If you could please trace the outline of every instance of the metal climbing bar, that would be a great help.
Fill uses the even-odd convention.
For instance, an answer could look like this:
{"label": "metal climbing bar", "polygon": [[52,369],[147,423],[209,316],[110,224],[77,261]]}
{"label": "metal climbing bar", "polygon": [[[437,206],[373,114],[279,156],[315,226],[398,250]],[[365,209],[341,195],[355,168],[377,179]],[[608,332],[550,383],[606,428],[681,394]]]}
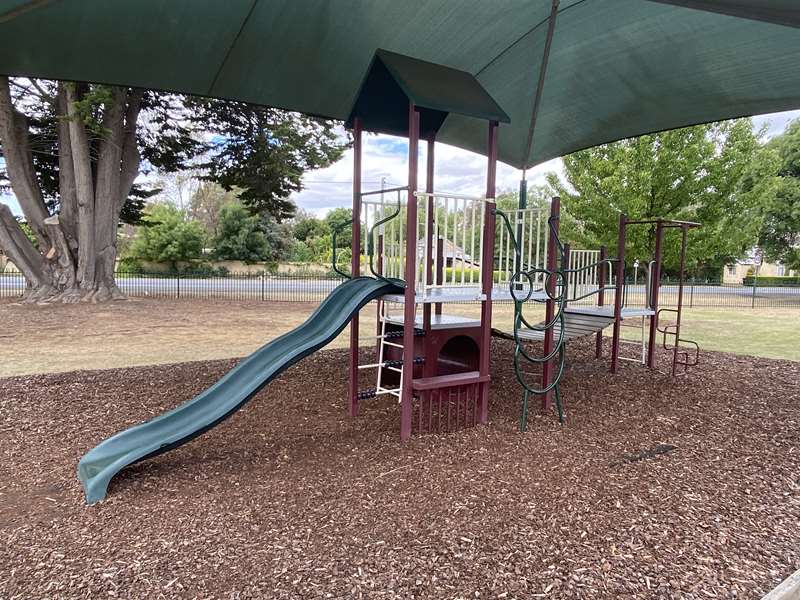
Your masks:
{"label": "metal climbing bar", "polygon": [[[524,390],[520,423],[521,431],[526,430],[530,394],[543,396],[545,406],[549,395],[553,392],[560,422],[564,421],[564,414],[559,387],[565,364],[565,330],[564,313],[568,292],[566,273],[568,266],[564,247],[558,238],[559,204],[555,198],[547,224],[550,249],[558,250],[558,256],[545,254],[545,266],[527,266],[522,256],[520,240],[516,239],[515,228],[509,215],[499,210],[495,210],[502,222],[501,231],[505,231],[506,239],[510,240],[514,253],[513,262],[518,268],[509,279],[508,284],[515,308],[513,335],[515,343],[514,362],[515,376]],[[524,316],[524,308],[527,302],[535,300],[534,293],[537,282],[542,285],[547,297],[546,320],[538,324],[531,324]],[[525,337],[523,332],[531,330],[544,333],[544,349],[541,356],[533,356],[525,348]],[[529,382],[525,369],[526,364],[541,365],[541,379],[538,385]],[[554,360],[558,361],[556,371],[552,370]]]}

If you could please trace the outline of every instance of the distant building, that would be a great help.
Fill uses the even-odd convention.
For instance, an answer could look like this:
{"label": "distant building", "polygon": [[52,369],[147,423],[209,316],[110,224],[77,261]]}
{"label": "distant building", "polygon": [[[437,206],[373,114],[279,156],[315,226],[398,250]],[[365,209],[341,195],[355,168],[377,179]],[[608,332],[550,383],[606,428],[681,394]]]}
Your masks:
{"label": "distant building", "polygon": [[[723,267],[722,283],[741,284],[745,277],[755,274],[757,261],[753,252],[748,258],[738,260],[734,263]],[[788,269],[782,264],[762,261],[758,269],[758,276],[799,276],[800,272]]]}
{"label": "distant building", "polygon": [[[449,267],[481,268],[479,262],[475,261],[470,254],[468,254],[461,248],[448,240],[444,240],[443,245],[444,266]],[[424,257],[425,245],[425,239],[418,240],[417,249],[418,260],[420,260]],[[434,250],[435,252],[436,242],[434,239]]]}

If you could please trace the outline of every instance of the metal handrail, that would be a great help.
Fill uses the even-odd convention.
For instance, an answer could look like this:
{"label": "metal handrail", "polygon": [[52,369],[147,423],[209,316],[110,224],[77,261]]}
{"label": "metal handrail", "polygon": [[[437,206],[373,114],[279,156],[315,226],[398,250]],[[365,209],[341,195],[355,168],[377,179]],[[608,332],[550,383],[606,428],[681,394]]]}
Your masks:
{"label": "metal handrail", "polygon": [[386,281],[390,281],[381,274],[377,273],[374,268],[374,235],[375,229],[398,216],[402,210],[400,198],[398,194],[397,205],[395,212],[375,222],[371,228],[369,229],[367,243],[367,250],[370,272],[377,278]]}
{"label": "metal handrail", "polygon": [[[564,274],[577,273],[595,268],[605,263],[609,264],[609,269],[619,262],[619,258],[607,258],[586,266],[575,269],[566,269],[562,270]],[[598,288],[583,295],[567,298],[566,302],[576,302],[594,295],[598,294],[602,291],[612,291],[616,289],[616,285],[602,285],[598,284]],[[623,286],[625,285],[623,280]]]}
{"label": "metal handrail", "polygon": [[[564,266],[564,249],[555,230],[556,217],[552,216],[548,219],[548,225],[559,252],[561,269],[554,271],[536,268],[525,271],[519,269],[510,280],[510,289],[515,306],[515,315],[513,332],[515,344],[514,363],[515,377],[524,390],[523,409],[521,419],[521,429],[525,430],[528,410],[528,397],[530,393],[541,395],[554,390],[559,421],[563,423],[564,414],[560,396],[559,385],[565,366],[565,326],[564,311],[567,299],[566,278]],[[556,313],[551,321],[537,325],[530,324],[523,316],[523,305],[532,295],[533,289],[529,292],[524,300],[520,300],[515,294],[514,286],[519,277],[524,275],[532,283],[532,274],[545,273],[544,289],[549,299],[557,302],[558,307]],[[521,323],[533,331],[545,331],[559,324],[558,339],[553,350],[544,357],[534,357],[526,352],[519,336]],[[530,363],[546,364],[558,355],[559,359],[559,367],[550,384],[541,388],[532,387],[524,378],[520,364],[520,356]],[[515,234],[508,217],[502,210],[495,208],[494,213],[500,216],[504,223],[514,248],[516,264],[521,265],[521,257]],[[549,290],[550,277],[559,277],[561,282],[553,287],[561,292],[552,296]]]}
{"label": "metal handrail", "polygon": [[337,237],[341,230],[354,222],[352,218],[335,227],[332,232],[332,242],[333,246],[332,253],[332,267],[335,272],[346,279],[352,279],[352,274],[348,274],[340,270],[337,265]]}
{"label": "metal handrail", "polygon": [[360,195],[361,197],[373,195],[383,194],[391,192],[399,191],[408,190],[408,186],[396,186],[398,187],[386,188],[365,192],[361,192]]}
{"label": "metal handrail", "polygon": [[422,191],[416,191],[412,193],[416,198],[425,197],[438,197],[479,202],[496,204],[495,198],[491,198],[483,196],[470,196],[437,191],[430,192]]}

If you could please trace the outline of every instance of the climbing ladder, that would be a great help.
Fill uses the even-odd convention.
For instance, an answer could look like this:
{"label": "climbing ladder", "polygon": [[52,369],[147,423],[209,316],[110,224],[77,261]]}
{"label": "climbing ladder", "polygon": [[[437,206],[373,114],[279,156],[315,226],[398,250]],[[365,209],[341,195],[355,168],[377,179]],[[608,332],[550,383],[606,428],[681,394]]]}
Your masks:
{"label": "climbing ladder", "polygon": [[[658,326],[657,330],[662,334],[662,348],[673,352],[672,369],[672,376],[678,375],[678,366],[684,366],[683,370],[680,374],[685,375],[690,367],[698,366],[699,360],[699,346],[696,341],[681,337],[680,332],[680,313],[679,309],[671,309],[663,308],[658,311],[659,315],[665,312],[678,313],[678,319],[676,322],[664,325]],[[693,358],[690,358],[690,350],[685,347],[689,345],[693,351]],[[668,343],[668,337],[672,337],[672,342]]]}
{"label": "climbing ladder", "polygon": [[[401,356],[404,346],[402,342],[403,330],[387,331],[387,325],[390,321],[387,312],[387,303],[383,300],[379,300],[380,332],[378,336],[378,359],[376,363],[359,365],[358,370],[376,369],[376,384],[374,389],[363,390],[358,392],[358,399],[362,400],[384,395],[394,395],[400,403],[403,380],[403,359],[387,359],[387,348],[397,348]],[[386,371],[398,374],[399,381],[396,387],[388,387],[384,384]],[[424,364],[424,357],[414,357],[414,364]],[[424,331],[415,327],[415,338],[424,335]]]}

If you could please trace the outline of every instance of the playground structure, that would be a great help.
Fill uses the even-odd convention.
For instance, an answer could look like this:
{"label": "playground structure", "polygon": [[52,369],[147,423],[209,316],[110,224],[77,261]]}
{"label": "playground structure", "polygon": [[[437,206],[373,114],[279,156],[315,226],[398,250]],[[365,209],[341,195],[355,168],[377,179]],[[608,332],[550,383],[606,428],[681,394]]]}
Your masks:
{"label": "playground structure", "polygon": [[[675,324],[659,328],[658,285],[664,229],[678,226],[682,232],[680,290],[688,231],[697,224],[662,220],[629,222],[623,214],[620,221],[618,258],[607,258],[605,249],[572,252],[558,240],[560,201],[554,197],[548,214],[540,207],[526,207],[523,193],[520,207],[506,215],[494,205],[498,126],[509,119],[473,76],[458,70],[379,50],[370,65],[347,122],[354,136],[353,210],[350,273],[341,270],[336,261],[336,235],[334,231],[334,268],[347,278],[300,327],[266,344],[236,366],[210,388],[172,410],[112,436],[84,455],[77,468],[89,503],[104,499],[110,479],[126,466],[181,446],[228,418],[285,369],[331,342],[350,322],[349,413],[356,417],[360,402],[378,396],[396,397],[400,408],[400,438],[405,440],[415,433],[452,431],[488,421],[492,303],[495,299],[515,302],[514,331],[502,333],[516,341],[515,368],[524,390],[522,429],[526,423],[529,394],[541,395],[546,410],[554,397],[562,420],[563,412],[558,385],[564,368],[566,340],[594,333],[600,356],[602,330],[613,323],[611,370],[618,369],[621,321],[633,317],[650,318],[647,364],[654,368],[656,332],[673,337],[673,375],[677,366],[696,364],[680,346],[680,292]],[[434,147],[437,133],[449,114],[486,121],[486,195],[473,197],[440,192],[434,188]],[[408,136],[408,185],[364,192],[361,186],[363,135],[366,131]],[[624,246],[628,226],[653,224],[657,239],[646,308],[625,307]],[[360,364],[359,310],[377,300],[376,363]],[[445,306],[465,302],[480,304],[477,319],[446,313]],[[420,140],[427,141],[426,187],[420,192],[417,179]],[[524,307],[545,303],[545,320],[537,324],[528,323]],[[359,390],[359,372],[375,371],[375,388]],[[538,383],[528,383],[524,362],[542,367]],[[570,302],[596,295],[597,307],[570,307]],[[526,347],[528,341],[543,341],[543,355],[534,357]],[[604,304],[606,293],[614,290],[614,307]]]}
{"label": "playground structure", "polygon": [[[506,214],[496,208],[494,201],[498,120],[493,120],[491,103],[476,111],[488,120],[486,196],[472,197],[443,193],[435,189],[435,123],[445,119],[434,113],[424,87],[415,86],[418,79],[461,80],[459,98],[446,99],[452,113],[468,102],[473,112],[489,97],[469,75],[378,50],[348,120],[354,136],[353,232],[351,242],[351,275],[339,270],[334,255],[334,267],[344,276],[359,276],[363,264],[375,278],[404,279],[404,292],[378,298],[376,363],[359,364],[359,319],[351,322],[349,383],[350,415],[357,416],[360,401],[387,394],[396,397],[400,406],[400,437],[405,440],[413,433],[448,431],[488,421],[489,367],[492,301],[513,300],[516,306],[514,332],[496,332],[516,341],[515,367],[524,391],[522,427],[526,421],[528,394],[542,395],[545,411],[554,396],[562,419],[558,385],[564,366],[566,341],[595,334],[597,358],[601,357],[603,330],[612,325],[611,371],[616,373],[621,356],[621,328],[626,320],[641,319],[643,353],[639,361],[654,369],[658,332],[663,334],[662,346],[673,351],[671,372],[697,364],[698,345],[680,336],[687,231],[698,224],[660,219],[631,221],[620,215],[617,258],[608,258],[606,249],[574,251],[559,241],[560,200],[553,199],[548,216],[541,207],[527,208],[523,193],[519,208]],[[407,135],[409,172],[407,186],[367,191],[361,189],[362,135],[364,131]],[[629,226],[653,226],[656,250],[647,268],[646,301],[643,307],[626,307],[625,244]],[[666,228],[681,228],[678,308],[659,308],[658,295],[664,235]],[[442,307],[463,301],[481,304],[478,319],[450,314]],[[426,191],[417,191],[419,139],[427,141]],[[545,321],[531,325],[524,316],[526,305],[545,303]],[[360,370],[376,370],[375,387],[363,391],[358,388]],[[538,384],[527,383],[525,362],[541,366]],[[533,356],[524,346],[529,341],[543,341],[543,356]],[[673,310],[676,321],[659,329],[659,315]],[[573,306],[576,301],[597,296],[597,307]],[[384,99],[394,112],[385,107],[376,115],[374,96]],[[680,345],[689,343],[695,351],[693,359]],[[605,293],[613,293],[613,304],[605,304]],[[646,321],[650,326],[646,343],[644,334]]]}
{"label": "playground structure", "polygon": [[[630,221],[625,214],[620,215],[617,244],[618,256],[610,259],[604,246],[599,249],[594,263],[590,251],[571,252],[569,244],[562,245],[558,239],[559,199],[554,197],[551,207],[551,247],[557,250],[548,256],[548,267],[545,271],[547,298],[546,319],[533,325],[524,318],[525,303],[532,298],[530,293],[521,298],[515,293],[515,321],[513,334],[498,333],[506,337],[512,337],[516,343],[515,366],[518,380],[524,389],[521,429],[525,430],[528,410],[528,397],[531,393],[543,395],[543,409],[549,407],[551,397],[555,395],[559,416],[563,421],[563,408],[559,396],[558,382],[565,366],[565,344],[571,339],[595,335],[595,357],[601,358],[603,350],[603,330],[613,325],[610,362],[610,371],[616,374],[620,360],[642,363],[652,369],[656,368],[657,333],[662,333],[661,347],[672,352],[671,376],[677,375],[679,365],[684,367],[684,372],[699,361],[699,347],[695,342],[681,337],[680,333],[685,275],[685,258],[689,230],[700,225],[692,222],[658,219]],[[645,300],[643,306],[628,306],[627,297],[625,250],[628,227],[637,225],[652,225],[655,239],[653,258],[645,268]],[[663,260],[664,230],[678,227],[681,231],[677,306],[673,308],[659,307],[658,292]],[[627,320],[640,320],[641,334],[641,355],[635,358],[621,356],[621,330]],[[526,382],[523,363],[542,363],[541,385],[538,389]],[[525,341],[544,341],[544,357],[531,357],[524,349]],[[659,327],[660,314],[675,313],[675,322]],[[596,296],[596,306],[587,306],[576,303]],[[606,293],[613,293],[613,304],[606,303]],[[528,279],[529,290],[533,287],[532,277],[523,272]],[[695,352],[691,357],[687,345]],[[549,363],[557,359],[555,368]],[[556,375],[548,377],[554,368]],[[650,333],[645,335],[647,324]]]}

